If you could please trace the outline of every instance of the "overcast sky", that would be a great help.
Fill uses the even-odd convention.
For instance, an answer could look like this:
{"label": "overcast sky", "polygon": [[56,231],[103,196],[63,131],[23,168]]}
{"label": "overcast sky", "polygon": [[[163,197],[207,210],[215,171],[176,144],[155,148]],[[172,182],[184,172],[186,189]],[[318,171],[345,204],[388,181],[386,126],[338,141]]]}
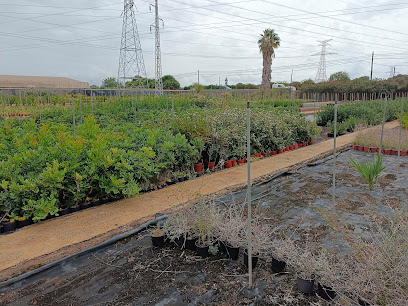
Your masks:
{"label": "overcast sky", "polygon": [[[375,50],[374,67],[374,78],[389,78],[391,66],[396,66],[396,73],[408,73],[406,58],[408,47],[408,22],[406,18],[408,2],[377,0],[362,0],[355,4],[351,1],[295,0],[280,1],[274,0],[159,0],[159,11],[164,23],[161,35],[163,75],[168,74],[174,75],[185,86],[197,81],[197,71],[200,70],[200,83],[217,84],[220,77],[222,84],[227,77],[231,85],[239,82],[260,84],[261,80],[262,59],[257,44],[260,35],[265,28],[274,28],[281,38],[281,46],[277,50],[273,65],[272,81],[289,81],[292,69],[294,70],[293,81],[299,81],[309,78],[315,79],[320,57],[311,55],[320,53],[319,40],[332,39],[327,51],[337,54],[327,55],[327,76],[334,72],[343,70],[349,73],[352,78],[370,75],[371,53]],[[123,0],[74,0],[66,1],[44,0],[0,0],[0,74],[55,76],[68,77],[99,85],[104,77],[117,76],[120,44],[121,40]],[[149,4],[155,0],[134,0],[137,10],[135,14],[148,77],[154,78],[154,33],[150,34],[150,26],[154,21],[154,14],[149,12]]]}

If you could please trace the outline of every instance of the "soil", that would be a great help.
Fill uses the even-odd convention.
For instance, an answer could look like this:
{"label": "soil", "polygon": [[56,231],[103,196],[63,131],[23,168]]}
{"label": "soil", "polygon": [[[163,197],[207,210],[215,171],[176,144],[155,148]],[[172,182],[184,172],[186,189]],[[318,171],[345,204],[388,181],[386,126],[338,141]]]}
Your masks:
{"label": "soil", "polygon": [[[192,252],[179,250],[171,244],[160,250],[152,248],[149,235],[147,231],[108,247],[65,261],[52,268],[6,288],[0,289],[0,304],[51,305],[88,305],[92,304],[119,305],[302,305],[325,305],[316,297],[297,294],[294,270],[278,277],[270,272],[270,256],[263,256],[254,272],[254,286],[252,290],[247,289],[247,275],[241,257],[236,263],[218,255],[204,260],[196,257]],[[408,175],[397,156],[384,156],[383,164],[386,168],[382,174],[380,181],[387,185],[379,184],[376,189],[368,191],[364,182],[359,180],[359,174],[347,164],[349,156],[358,161],[373,158],[369,153],[348,151],[338,155],[336,173],[348,178],[336,180],[336,203],[332,199],[331,172],[333,160],[327,160],[312,166],[307,166],[267,182],[252,187],[254,212],[261,213],[267,223],[280,227],[281,233],[301,241],[325,246],[342,256],[350,251],[345,233],[354,233],[365,239],[370,239],[372,225],[369,216],[382,219],[391,212],[388,206],[408,205],[405,189]],[[237,205],[245,202],[246,191],[244,190],[216,199],[216,203]],[[359,184],[352,184],[356,179]],[[306,201],[301,195],[306,195]]]}

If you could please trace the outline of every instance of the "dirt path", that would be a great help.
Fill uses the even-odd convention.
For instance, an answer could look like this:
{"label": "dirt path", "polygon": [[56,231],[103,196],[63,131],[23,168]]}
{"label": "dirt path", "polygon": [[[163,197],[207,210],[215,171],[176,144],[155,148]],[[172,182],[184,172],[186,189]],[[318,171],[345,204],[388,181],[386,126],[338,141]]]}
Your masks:
{"label": "dirt path", "polygon": [[[171,186],[167,188],[153,192],[147,193],[135,198],[123,200],[112,204],[96,207],[27,227],[8,235],[0,235],[0,281],[86,248],[105,240],[120,232],[125,232],[135,225],[141,223],[157,213],[166,211],[191,201],[195,201],[204,197],[216,197],[245,187],[247,175],[247,166],[241,166],[235,168],[218,172]],[[294,151],[257,161],[252,164],[251,173],[254,183],[267,179],[275,174],[298,166],[320,158],[331,153],[333,149],[333,140],[329,140]],[[337,138],[337,148],[341,149],[350,145],[355,137],[355,132]],[[386,128],[392,128],[399,125],[395,122],[387,123]]]}

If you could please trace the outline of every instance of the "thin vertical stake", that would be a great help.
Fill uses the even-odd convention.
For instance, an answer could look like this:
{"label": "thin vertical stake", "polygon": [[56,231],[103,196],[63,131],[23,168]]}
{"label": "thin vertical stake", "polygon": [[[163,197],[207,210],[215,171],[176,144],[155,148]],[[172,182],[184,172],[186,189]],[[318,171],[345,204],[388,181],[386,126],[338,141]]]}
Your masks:
{"label": "thin vertical stake", "polygon": [[72,94],[72,103],[73,119],[73,125],[74,133],[74,137],[76,137],[76,131],[75,116],[75,106],[74,97]]}
{"label": "thin vertical stake", "polygon": [[337,104],[338,102],[337,93],[335,98],[334,117],[334,140],[333,159],[333,204],[336,204],[336,148],[337,128]]}
{"label": "thin vertical stake", "polygon": [[248,175],[247,197],[248,203],[248,259],[249,281],[249,288],[252,288],[252,239],[251,234],[252,236],[251,221],[251,151],[250,134],[251,136],[250,130],[251,126],[250,119],[250,102],[247,102],[247,157],[248,165],[247,163]]}
{"label": "thin vertical stake", "polygon": [[175,116],[174,107],[174,96],[172,96],[172,118],[173,120]]}
{"label": "thin vertical stake", "polygon": [[401,149],[402,133],[402,127],[403,111],[403,98],[401,98],[401,105],[400,120],[399,137],[398,153],[398,157],[402,156],[401,155]]}
{"label": "thin vertical stake", "polygon": [[380,154],[382,154],[383,139],[384,131],[385,119],[387,103],[387,98],[388,100],[387,96],[385,97],[384,108],[382,124],[381,136],[380,145]]}
{"label": "thin vertical stake", "polygon": [[79,93],[79,98],[80,114],[80,122],[81,126],[83,124],[82,111],[82,102],[81,93]]}

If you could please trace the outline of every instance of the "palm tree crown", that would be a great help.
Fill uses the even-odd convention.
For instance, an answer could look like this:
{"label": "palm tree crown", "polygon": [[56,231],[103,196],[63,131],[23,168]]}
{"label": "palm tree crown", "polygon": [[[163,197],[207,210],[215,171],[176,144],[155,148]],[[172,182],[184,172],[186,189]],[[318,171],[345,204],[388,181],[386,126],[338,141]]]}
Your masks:
{"label": "palm tree crown", "polygon": [[274,29],[265,29],[258,42],[259,49],[263,56],[263,64],[262,83],[263,87],[268,90],[270,88],[271,72],[272,58],[276,57],[275,56],[275,49],[280,46],[280,39],[277,33],[275,33]]}

